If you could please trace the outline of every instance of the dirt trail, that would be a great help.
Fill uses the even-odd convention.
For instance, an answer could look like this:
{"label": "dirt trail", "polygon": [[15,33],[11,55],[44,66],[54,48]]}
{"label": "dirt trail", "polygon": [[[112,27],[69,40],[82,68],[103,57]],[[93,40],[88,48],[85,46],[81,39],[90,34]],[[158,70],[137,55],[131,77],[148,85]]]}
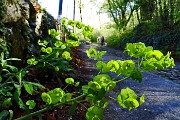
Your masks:
{"label": "dirt trail", "polygon": [[[132,89],[137,93],[140,95],[144,93],[145,93],[145,103],[138,108],[130,111],[121,108],[116,101],[110,101],[110,102],[107,108],[105,109],[104,114],[104,120],[180,120],[180,84],[178,84],[178,82],[167,79],[153,73],[145,72],[147,73],[143,73],[143,82],[141,83],[135,82],[131,79],[123,82],[118,85],[115,89],[116,92],[111,92],[107,94],[112,97],[116,98],[119,92],[122,88],[130,87]],[[91,47],[98,49],[104,50],[108,51],[106,55],[103,57],[103,61],[108,61],[112,59],[124,59],[129,56],[123,55],[121,51],[105,47],[98,47],[97,45],[93,44],[89,45],[83,44],[79,47],[84,55],[85,55],[85,51]],[[95,61],[91,60],[86,57],[83,58],[86,60],[89,80],[90,79],[92,79],[94,75],[96,75],[98,71],[95,68]],[[113,50],[113,54],[111,54],[112,52]]]}

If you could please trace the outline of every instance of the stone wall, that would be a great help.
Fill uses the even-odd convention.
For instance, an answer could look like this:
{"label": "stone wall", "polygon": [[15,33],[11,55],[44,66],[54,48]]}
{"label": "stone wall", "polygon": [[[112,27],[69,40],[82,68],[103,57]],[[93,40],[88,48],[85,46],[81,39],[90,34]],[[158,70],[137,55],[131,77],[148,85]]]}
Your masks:
{"label": "stone wall", "polygon": [[39,11],[37,12],[34,8],[33,4],[28,0],[3,0],[3,7],[4,13],[1,20],[0,21],[3,25],[4,26],[0,26],[0,32],[4,34],[0,34],[0,38],[4,38],[7,43],[9,43],[10,53],[10,57],[15,57],[20,58],[24,60],[29,56],[33,54],[36,54],[37,50],[37,41],[44,38],[48,37],[48,29],[56,28],[55,27],[54,19],[51,15],[45,11]]}

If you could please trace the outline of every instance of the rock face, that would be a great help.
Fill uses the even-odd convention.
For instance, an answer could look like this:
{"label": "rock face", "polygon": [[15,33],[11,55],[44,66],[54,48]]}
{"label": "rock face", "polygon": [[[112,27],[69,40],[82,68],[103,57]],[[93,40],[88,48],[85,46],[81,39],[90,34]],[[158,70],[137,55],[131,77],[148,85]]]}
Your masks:
{"label": "rock face", "polygon": [[[0,26],[0,31],[4,32],[2,33],[4,34],[0,34],[0,37],[5,39],[10,45],[10,57],[16,57],[24,60],[25,59],[30,55],[34,54],[37,51],[36,48],[37,43],[38,39],[42,39],[46,37],[48,37],[48,29],[56,28],[55,27],[55,25],[54,18],[49,14],[45,11],[36,11],[35,8],[32,3],[28,0],[5,0],[3,4],[3,15],[1,16],[0,22],[3,26]],[[2,5],[0,9],[2,12]]]}

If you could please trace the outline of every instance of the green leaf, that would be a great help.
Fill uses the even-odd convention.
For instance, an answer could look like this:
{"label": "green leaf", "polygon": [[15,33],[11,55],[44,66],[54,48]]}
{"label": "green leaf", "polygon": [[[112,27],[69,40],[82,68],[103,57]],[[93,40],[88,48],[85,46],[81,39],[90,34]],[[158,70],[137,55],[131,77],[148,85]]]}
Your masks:
{"label": "green leaf", "polygon": [[38,45],[40,46],[42,46],[47,47],[44,45],[45,44],[41,42],[41,40],[38,40]]}
{"label": "green leaf", "polygon": [[56,47],[59,47],[64,44],[60,41],[58,39],[55,44]]}
{"label": "green leaf", "polygon": [[96,64],[97,69],[102,70],[103,68],[103,67],[107,64],[101,61],[98,61]]}
{"label": "green leaf", "polygon": [[111,73],[112,72],[116,72],[119,68],[120,67],[118,62],[114,60],[110,60],[107,64],[107,67],[110,68]]}
{"label": "green leaf", "polygon": [[83,93],[86,94],[88,93],[89,87],[88,85],[83,85],[82,88]]}
{"label": "green leaf", "polygon": [[145,101],[145,97],[144,99],[145,95],[143,94],[140,98],[140,105],[144,103]]}
{"label": "green leaf", "polygon": [[55,68],[56,73],[57,72],[59,71],[59,67],[57,65]]}
{"label": "green leaf", "polygon": [[29,108],[30,109],[35,109],[33,108],[37,105],[36,104],[34,100],[28,100],[26,103],[27,106],[28,104]]}
{"label": "green leaf", "polygon": [[93,48],[88,49],[90,50],[86,50],[87,55],[89,58],[94,57],[98,56],[97,55],[97,51]]}
{"label": "green leaf", "polygon": [[60,53],[58,52],[56,52],[55,58],[58,58]]}
{"label": "green leaf", "polygon": [[42,52],[46,52],[46,48],[44,47],[42,47],[41,50]]}
{"label": "green leaf", "polygon": [[65,19],[67,18],[62,18],[61,21],[62,24],[65,25],[67,20]]}
{"label": "green leaf", "polygon": [[94,81],[90,81],[88,84],[89,88],[90,88],[96,91],[100,91],[101,90],[101,86],[98,82]]}
{"label": "green leaf", "polygon": [[108,100],[104,99],[97,101],[98,106],[102,108],[106,108],[109,103]]}
{"label": "green leaf", "polygon": [[43,44],[46,46],[48,45],[48,41],[44,40]]}
{"label": "green leaf", "polygon": [[130,60],[126,60],[124,61],[123,61],[122,65],[121,69],[122,67],[121,71],[122,69],[122,74],[128,77],[129,77],[134,70],[135,66],[135,65],[134,61]]}
{"label": "green leaf", "polygon": [[52,48],[51,47],[47,47],[49,48],[46,48],[46,53],[50,54],[52,52]]}
{"label": "green leaf", "polygon": [[48,32],[48,34],[53,36],[54,37],[59,36],[57,35],[61,34],[54,29],[49,29]]}
{"label": "green leaf", "polygon": [[122,89],[121,92],[121,96],[122,94],[123,99],[129,98],[130,97],[136,99],[137,97],[137,96],[133,90],[127,87],[126,89]]}
{"label": "green leaf", "polygon": [[[86,98],[91,104],[95,104],[97,100],[96,97],[96,95],[95,94],[88,94],[86,97]],[[90,89],[89,90],[88,92],[91,93],[89,92],[90,90],[93,91],[91,90],[93,89]]]}
{"label": "green leaf", "polygon": [[75,101],[70,108],[69,110],[69,114],[70,116],[74,115],[75,111],[77,107],[77,103]]}
{"label": "green leaf", "polygon": [[115,61],[119,64],[119,68],[116,72],[119,76],[122,72],[122,67],[123,61],[119,60],[117,60]]}
{"label": "green leaf", "polygon": [[137,100],[132,98],[128,98],[128,99],[124,101],[124,105],[130,110],[134,108],[136,108],[140,105],[139,104]]}
{"label": "green leaf", "polygon": [[161,51],[157,50],[151,50],[153,51],[149,51],[147,54],[146,52],[145,59],[149,60],[147,59],[152,59],[153,58],[157,60],[159,60],[163,57],[163,53]]}
{"label": "green leaf", "polygon": [[98,61],[96,64],[97,69],[101,70],[103,72],[109,72],[110,70],[109,66],[108,68],[106,64],[107,63],[101,62],[103,61]]}
{"label": "green leaf", "polygon": [[56,88],[52,90],[46,93],[49,94],[49,95],[52,100],[52,104],[55,104],[61,101],[63,101],[63,99],[62,99],[65,94],[65,92],[60,88]]}
{"label": "green leaf", "polygon": [[9,120],[12,120],[13,116],[13,111],[11,110],[9,110],[10,115]]}
{"label": "green leaf", "polygon": [[62,53],[62,57],[67,60],[72,60],[72,59],[69,52],[65,51]]}
{"label": "green leaf", "polygon": [[0,82],[2,82],[2,76],[0,76]]}
{"label": "green leaf", "polygon": [[20,99],[21,92],[21,88],[19,87],[17,87],[14,93],[14,96],[15,100],[19,106],[19,108],[24,109],[26,109],[26,107],[21,98]]}
{"label": "green leaf", "polygon": [[140,70],[135,69],[134,70],[131,75],[131,78],[134,80],[138,80],[140,84],[142,81],[142,72],[138,71]]}
{"label": "green leaf", "polygon": [[128,52],[129,55],[134,57],[139,58],[141,56],[143,56],[146,49],[146,47],[144,43],[140,42],[136,43],[129,43],[127,44],[124,52]]}
{"label": "green leaf", "polygon": [[104,82],[105,79],[110,80],[111,80],[111,77],[107,74],[102,74],[95,76],[93,80],[97,82]]}
{"label": "green leaf", "polygon": [[0,112],[0,120],[7,120],[9,115],[9,114],[8,110],[2,110],[4,111]]}
{"label": "green leaf", "polygon": [[84,26],[83,25],[81,22],[77,21],[75,23],[77,28],[80,29]]}
{"label": "green leaf", "polygon": [[116,85],[116,82],[112,81],[111,81],[106,85],[105,90],[106,92],[107,90],[107,92],[112,90],[112,88],[113,90]]}
{"label": "green leaf", "polygon": [[3,107],[9,106],[13,105],[12,104],[11,98],[8,98],[4,100],[2,104]]}
{"label": "green leaf", "polygon": [[123,107],[124,108],[128,108],[130,110],[134,108],[137,108],[139,105],[138,101],[136,100],[137,98],[137,96],[134,91],[129,88],[125,88],[127,89],[123,89],[122,88],[121,93],[119,93],[118,97],[117,97],[119,105]]}
{"label": "green leaf", "polygon": [[74,79],[72,78],[66,78],[65,81],[67,84],[74,84]]}
{"label": "green leaf", "polygon": [[27,62],[29,65],[35,65],[39,62],[34,59],[36,58],[30,58],[32,59],[28,59]]}
{"label": "green leaf", "polygon": [[68,25],[73,26],[71,27],[75,26],[75,21],[73,20],[68,20]]}
{"label": "green leaf", "polygon": [[30,84],[36,87],[41,88],[46,88],[44,86],[38,83],[33,82],[29,82]]}
{"label": "green leaf", "polygon": [[97,95],[96,99],[99,100],[103,99],[104,95],[105,97],[106,91],[104,89],[100,89],[100,92],[99,90],[97,94],[96,97]]}
{"label": "green leaf", "polygon": [[64,43],[61,47],[61,49],[64,49],[62,50],[66,49],[66,45]]}
{"label": "green leaf", "polygon": [[89,108],[88,107],[86,114],[86,119],[89,120],[102,120],[103,118],[103,110],[102,109],[97,107],[98,106],[93,106]]}
{"label": "green leaf", "polygon": [[80,82],[76,82],[74,86],[76,87],[79,86]]}
{"label": "green leaf", "polygon": [[23,84],[25,89],[28,93],[32,95],[34,91],[33,86],[30,82],[24,81],[23,80]]}
{"label": "green leaf", "polygon": [[14,66],[9,65],[5,65],[5,66],[10,68],[12,71],[16,73],[17,71],[18,73],[18,68]]}
{"label": "green leaf", "polygon": [[64,102],[63,103],[70,100],[72,98],[72,94],[68,93],[66,94],[65,94],[60,98],[60,102]]}
{"label": "green leaf", "polygon": [[51,104],[52,103],[52,99],[51,99],[50,95],[44,92],[41,94],[41,96],[42,100],[47,104]]}

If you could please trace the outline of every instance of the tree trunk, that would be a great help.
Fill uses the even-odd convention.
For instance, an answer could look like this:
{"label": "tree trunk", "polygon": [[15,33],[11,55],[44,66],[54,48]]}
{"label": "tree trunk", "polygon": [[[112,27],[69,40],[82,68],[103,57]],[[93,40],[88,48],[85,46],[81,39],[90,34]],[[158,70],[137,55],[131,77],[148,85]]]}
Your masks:
{"label": "tree trunk", "polygon": [[74,4],[73,15],[73,19],[75,22],[75,7],[76,3],[75,2],[77,1],[74,0]]}
{"label": "tree trunk", "polygon": [[82,1],[80,0],[79,2],[79,6],[80,18],[81,23],[82,21]]}
{"label": "tree trunk", "polygon": [[139,16],[138,9],[136,9],[137,18],[139,25],[141,22]]}

